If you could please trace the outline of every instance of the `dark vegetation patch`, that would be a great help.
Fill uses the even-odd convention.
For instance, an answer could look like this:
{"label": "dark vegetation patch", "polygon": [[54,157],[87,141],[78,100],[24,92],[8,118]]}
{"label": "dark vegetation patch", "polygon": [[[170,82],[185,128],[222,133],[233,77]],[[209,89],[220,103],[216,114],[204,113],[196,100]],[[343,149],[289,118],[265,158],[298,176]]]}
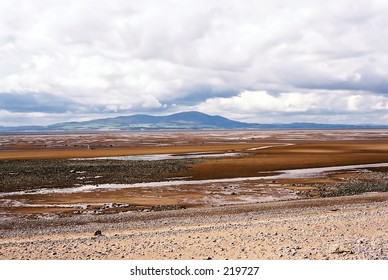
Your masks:
{"label": "dark vegetation patch", "polygon": [[6,192],[37,189],[42,188],[63,188],[74,187],[87,184],[105,184],[107,183],[128,184],[144,182],[161,181],[167,178],[178,176],[188,170],[194,162],[198,162],[198,159],[184,159],[181,160],[141,161],[103,160],[17,160],[0,161],[0,192]]}
{"label": "dark vegetation patch", "polygon": [[357,181],[345,183],[346,184],[337,184],[334,186],[329,187],[325,186],[320,187],[320,197],[335,197],[340,196],[355,195],[364,193],[369,192],[388,192],[388,182],[384,180],[380,180],[368,181],[357,180]]}

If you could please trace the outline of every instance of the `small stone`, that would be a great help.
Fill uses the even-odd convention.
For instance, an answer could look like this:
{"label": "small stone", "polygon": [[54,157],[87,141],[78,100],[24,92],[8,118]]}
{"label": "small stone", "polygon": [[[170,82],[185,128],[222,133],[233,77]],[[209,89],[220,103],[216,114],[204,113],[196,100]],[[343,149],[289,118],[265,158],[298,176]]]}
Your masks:
{"label": "small stone", "polygon": [[94,236],[101,236],[102,234],[101,230],[97,230],[94,234]]}
{"label": "small stone", "polygon": [[331,253],[334,254],[351,253],[352,253],[352,250],[348,249],[349,248],[342,247],[337,244],[336,244],[332,246],[330,250]]}

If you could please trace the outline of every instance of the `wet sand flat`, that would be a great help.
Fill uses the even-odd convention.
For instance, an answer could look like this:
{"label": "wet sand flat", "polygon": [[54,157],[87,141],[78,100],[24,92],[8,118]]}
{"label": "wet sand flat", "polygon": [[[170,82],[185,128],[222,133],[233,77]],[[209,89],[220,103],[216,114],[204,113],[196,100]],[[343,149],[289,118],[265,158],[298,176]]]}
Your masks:
{"label": "wet sand flat", "polygon": [[[135,259],[202,258],[202,252],[208,252],[209,258],[254,258],[361,259],[386,258],[386,243],[380,241],[388,233],[378,223],[379,218],[385,224],[379,213],[386,212],[386,198],[388,171],[388,130],[350,130],[343,131],[176,131],[31,135],[1,135],[0,140],[0,222],[3,229],[0,258],[27,258],[16,247],[24,248],[33,232],[42,231],[37,235],[43,247],[31,246],[42,253],[30,255],[35,259],[48,258],[70,259],[71,255],[64,252],[51,255],[44,251],[54,233],[62,243],[69,238],[76,243],[83,235],[80,246],[92,238],[91,244],[102,243],[109,247],[115,244],[139,247],[139,252],[132,248],[130,255],[106,252],[100,256],[85,248],[78,250],[74,258],[87,259],[131,258]],[[316,228],[325,223],[325,231],[344,243],[337,246],[352,247],[350,235],[343,223],[348,219],[350,227],[367,226],[370,220],[370,231],[356,230],[353,235],[365,236],[376,246],[360,251],[366,243],[360,239],[357,248],[331,253],[321,246],[317,249],[320,253],[298,249],[309,245],[311,237],[318,245],[317,233],[313,228],[305,227],[306,222]],[[201,252],[184,252],[173,247],[171,252],[155,250],[159,234],[178,240],[177,234],[204,229],[208,229],[198,237],[202,247],[196,247],[195,243],[187,243],[191,237],[185,236],[184,246],[192,246]],[[254,215],[268,234],[283,232],[284,238],[276,241],[275,234],[266,248],[237,251],[248,246],[232,240],[251,240],[256,243],[264,232],[250,225],[254,220],[245,220],[245,215]],[[159,217],[149,230],[129,231],[127,225],[113,226],[119,221],[132,221],[139,218]],[[221,252],[211,254],[211,245],[206,238],[213,229],[215,238],[238,246],[227,252],[225,242]],[[149,244],[142,236],[149,236],[153,232],[157,233],[153,238],[153,245],[140,247],[128,240],[127,236],[137,236],[139,241]],[[355,218],[369,205],[374,205],[370,215],[362,221]],[[183,221],[184,227],[168,223],[170,215],[174,219]],[[96,228],[108,233],[96,239],[92,234]],[[295,221],[295,228],[304,228],[298,235],[290,229],[291,221]],[[343,204],[349,216],[335,215]],[[291,238],[298,238],[298,246],[291,247]],[[68,224],[77,225],[73,233],[68,231]],[[13,239],[21,235],[20,243],[12,245]],[[265,219],[276,225],[268,228]],[[302,213],[311,211],[311,216],[305,217]],[[327,211],[333,215],[326,221]],[[377,236],[373,236],[373,230],[381,233]],[[224,223],[219,224],[214,215]],[[19,253],[11,254],[12,249]],[[290,219],[293,212],[295,219]]]}

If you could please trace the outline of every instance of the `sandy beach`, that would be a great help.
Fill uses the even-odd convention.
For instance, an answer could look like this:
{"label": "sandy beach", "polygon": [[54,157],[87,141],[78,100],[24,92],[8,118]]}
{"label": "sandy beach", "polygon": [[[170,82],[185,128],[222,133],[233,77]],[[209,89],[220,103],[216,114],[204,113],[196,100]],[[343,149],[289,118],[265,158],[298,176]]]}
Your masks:
{"label": "sandy beach", "polygon": [[181,259],[185,260],[228,259],[365,259],[388,259],[388,200],[387,169],[388,147],[386,143],[387,131],[354,131],[311,131],[239,132],[235,131],[207,132],[176,132],[62,135],[7,135],[2,138],[0,154],[1,176],[0,207],[0,259],[147,259]]}

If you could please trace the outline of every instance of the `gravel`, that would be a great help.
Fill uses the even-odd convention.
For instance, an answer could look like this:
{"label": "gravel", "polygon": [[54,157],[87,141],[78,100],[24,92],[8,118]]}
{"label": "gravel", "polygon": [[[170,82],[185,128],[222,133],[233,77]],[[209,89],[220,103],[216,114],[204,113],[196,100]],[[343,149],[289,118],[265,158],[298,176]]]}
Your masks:
{"label": "gravel", "polygon": [[71,217],[32,221],[20,220],[0,221],[0,259],[189,259],[285,259],[340,259],[351,260],[355,259],[382,260],[388,259],[388,193],[369,193],[368,194],[349,196],[338,198],[324,198],[281,202],[261,203],[253,205],[217,207],[202,209],[185,209],[145,213],[137,212],[111,215]]}

